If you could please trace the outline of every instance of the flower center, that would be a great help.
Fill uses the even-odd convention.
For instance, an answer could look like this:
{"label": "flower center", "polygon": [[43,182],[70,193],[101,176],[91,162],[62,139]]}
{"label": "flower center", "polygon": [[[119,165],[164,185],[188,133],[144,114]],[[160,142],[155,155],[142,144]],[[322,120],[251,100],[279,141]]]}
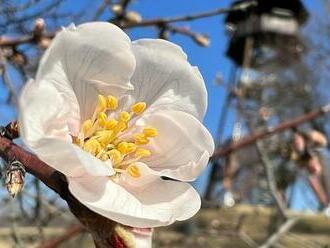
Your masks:
{"label": "flower center", "polygon": [[118,107],[118,99],[113,96],[109,96],[99,95],[97,105],[92,117],[84,121],[77,137],[73,137],[73,143],[77,145],[94,156],[105,162],[111,162],[111,164],[117,173],[123,173],[125,172],[133,178],[139,178],[141,175],[139,168],[135,163],[139,161],[140,159],[151,155],[151,151],[143,147],[145,145],[149,143],[150,139],[157,136],[158,132],[156,128],[152,127],[146,127],[139,133],[128,134],[127,132],[130,120],[135,116],[141,115],[146,108],[146,102],[137,102],[130,107],[130,112],[122,111],[114,118],[109,118],[110,115],[114,116],[114,112]]}

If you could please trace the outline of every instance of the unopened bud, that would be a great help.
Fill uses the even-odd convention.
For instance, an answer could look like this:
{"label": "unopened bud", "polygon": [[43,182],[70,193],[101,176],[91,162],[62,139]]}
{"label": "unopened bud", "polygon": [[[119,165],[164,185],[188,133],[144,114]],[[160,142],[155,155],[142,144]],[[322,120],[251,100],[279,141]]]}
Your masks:
{"label": "unopened bud", "polygon": [[47,49],[49,46],[51,42],[51,39],[50,39],[46,37],[42,37],[39,42],[38,44],[41,49]]}
{"label": "unopened bud", "polygon": [[113,4],[111,9],[113,13],[117,15],[121,15],[123,13],[123,9],[121,5],[117,4]]}
{"label": "unopened bud", "polygon": [[322,147],[327,145],[327,140],[325,136],[325,135],[318,131],[314,130],[313,130],[308,133],[309,140],[310,139],[315,145],[319,146],[323,146]]}
{"label": "unopened bud", "polygon": [[126,15],[126,17],[125,15],[127,21],[131,23],[139,23],[143,20],[142,19],[141,15],[137,12],[133,11],[129,11]]}
{"label": "unopened bud", "polygon": [[44,19],[40,18],[39,18],[37,19],[36,19],[34,23],[33,30],[34,35],[41,35],[43,32],[45,28],[45,23]]}
{"label": "unopened bud", "polygon": [[16,65],[20,65],[19,66],[26,64],[26,58],[23,54],[16,52],[18,53],[14,53],[11,58],[12,62]]}
{"label": "unopened bud", "polygon": [[210,41],[209,37],[208,37],[204,35],[198,34],[193,37],[193,38],[195,42],[199,45],[204,47],[208,47],[210,45]]}
{"label": "unopened bud", "polygon": [[301,153],[305,150],[305,141],[302,135],[301,135],[297,133],[295,135],[294,133],[293,144],[293,148],[296,152]]}
{"label": "unopened bud", "polygon": [[17,121],[13,121],[4,127],[2,126],[0,126],[0,136],[11,140],[15,139],[19,137],[19,131]]}
{"label": "unopened bud", "polygon": [[18,138],[19,136],[19,129],[18,122],[16,121],[11,121],[6,127],[6,128],[11,134],[11,138],[14,139]]}
{"label": "unopened bud", "polygon": [[158,35],[159,38],[161,39],[168,40],[169,38],[169,34],[170,34],[168,30],[164,29],[160,29],[160,31]]}
{"label": "unopened bud", "polygon": [[7,189],[9,193],[13,198],[19,193],[22,191],[24,184],[25,173],[26,173],[25,169],[22,163],[17,160],[13,160],[9,165],[6,171],[6,175],[5,184]]}

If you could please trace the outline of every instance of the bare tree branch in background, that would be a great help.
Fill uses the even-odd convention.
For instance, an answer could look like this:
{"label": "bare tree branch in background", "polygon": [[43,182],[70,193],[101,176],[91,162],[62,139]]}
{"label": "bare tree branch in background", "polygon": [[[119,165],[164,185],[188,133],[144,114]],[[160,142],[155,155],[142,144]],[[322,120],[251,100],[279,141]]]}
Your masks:
{"label": "bare tree branch in background", "polygon": [[248,8],[254,7],[258,4],[254,1],[253,1],[246,3],[229,8],[221,8],[201,13],[187,15],[175,17],[167,18],[160,18],[148,20],[141,21],[140,23],[131,24],[127,24],[122,27],[124,28],[144,27],[149,26],[155,26],[173,23],[178,22],[185,22],[203,18],[211,17],[214,16],[231,12],[233,11],[244,10]]}
{"label": "bare tree branch in background", "polygon": [[246,137],[242,138],[239,142],[233,143],[228,146],[219,149],[215,151],[210,160],[214,160],[220,157],[225,156],[234,151],[241,148],[254,143],[258,140],[277,133],[282,132],[289,129],[310,121],[320,117],[330,112],[330,104],[325,105],[319,109],[311,111],[311,112],[283,122],[274,127],[271,127],[263,131],[256,133],[254,133]]}
{"label": "bare tree branch in background", "polygon": [[256,147],[260,157],[261,162],[263,165],[265,171],[269,189],[278,209],[281,216],[284,220],[287,219],[286,208],[286,207],[283,202],[278,193],[276,182],[274,175],[274,167],[272,163],[268,157],[267,152],[264,147],[260,140],[256,142]]}

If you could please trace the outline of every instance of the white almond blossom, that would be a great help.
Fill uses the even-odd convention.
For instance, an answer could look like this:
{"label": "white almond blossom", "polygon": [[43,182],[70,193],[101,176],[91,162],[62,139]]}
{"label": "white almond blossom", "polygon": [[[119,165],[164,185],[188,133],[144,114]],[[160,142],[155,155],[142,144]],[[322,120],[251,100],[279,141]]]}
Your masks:
{"label": "white almond blossom", "polygon": [[[177,220],[184,220],[193,216],[200,209],[200,198],[198,194],[188,182],[194,180],[206,166],[214,148],[213,138],[201,122],[207,108],[207,95],[203,79],[196,67],[192,67],[187,61],[186,55],[179,46],[167,41],[158,39],[143,39],[131,42],[129,38],[120,28],[108,23],[95,22],[76,26],[72,25],[58,33],[41,60],[35,80],[29,81],[23,89],[19,103],[20,107],[19,124],[23,142],[42,160],[65,175],[68,181],[70,192],[83,204],[97,213],[122,224],[141,228],[168,225]],[[174,179],[165,181],[163,177]]]}

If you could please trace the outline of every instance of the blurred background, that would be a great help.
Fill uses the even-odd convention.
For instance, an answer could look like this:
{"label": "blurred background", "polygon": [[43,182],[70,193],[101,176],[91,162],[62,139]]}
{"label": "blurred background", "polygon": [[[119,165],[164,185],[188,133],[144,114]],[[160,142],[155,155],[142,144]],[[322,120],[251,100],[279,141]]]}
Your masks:
{"label": "blurred background", "polygon": [[[157,0],[97,0],[93,1],[47,0],[0,0],[0,125],[4,126],[17,117],[17,96],[27,80],[34,77],[40,58],[56,33],[61,27],[96,20],[109,21],[123,28],[133,40],[145,37],[167,39],[181,46],[187,54],[191,64],[198,66],[204,78],[209,95],[208,110],[204,123],[213,135],[217,148],[207,169],[194,184],[202,198],[202,210],[191,220],[156,230],[154,245],[160,247],[330,247],[330,228],[329,181],[330,177],[328,136],[330,131],[328,112],[330,108],[330,93],[328,84],[330,79],[330,2],[326,0],[222,0]],[[24,190],[13,199],[6,191],[4,176],[9,166],[5,161],[1,161],[2,181],[4,187],[0,187],[0,247],[93,247],[90,237],[83,231],[60,198],[31,175],[26,175]]]}

